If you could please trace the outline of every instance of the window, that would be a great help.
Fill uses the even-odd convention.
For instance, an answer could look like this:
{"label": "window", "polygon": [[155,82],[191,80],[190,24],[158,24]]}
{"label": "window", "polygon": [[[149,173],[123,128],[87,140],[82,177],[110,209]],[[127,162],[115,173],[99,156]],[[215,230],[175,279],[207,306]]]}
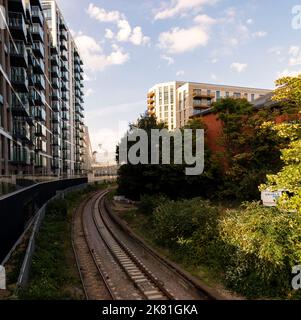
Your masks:
{"label": "window", "polygon": [[172,86],[170,89],[170,103],[173,104],[174,102],[174,89]]}
{"label": "window", "polygon": [[220,91],[216,91],[216,100],[219,100],[221,97],[221,92]]}
{"label": "window", "polygon": [[228,92],[226,92],[226,96],[227,98],[230,97],[230,93]]}
{"label": "window", "polygon": [[248,99],[248,93],[245,93],[244,95],[245,99],[249,100]]}
{"label": "window", "polygon": [[255,99],[255,94],[251,94],[251,101],[253,102]]}
{"label": "window", "polygon": [[164,87],[164,104],[168,104],[168,99],[169,87],[165,86],[167,87]]}
{"label": "window", "polygon": [[238,92],[234,93],[234,97],[237,98],[241,98],[241,93],[236,93]]}
{"label": "window", "polygon": [[207,91],[207,95],[211,95],[211,90],[209,88]]}

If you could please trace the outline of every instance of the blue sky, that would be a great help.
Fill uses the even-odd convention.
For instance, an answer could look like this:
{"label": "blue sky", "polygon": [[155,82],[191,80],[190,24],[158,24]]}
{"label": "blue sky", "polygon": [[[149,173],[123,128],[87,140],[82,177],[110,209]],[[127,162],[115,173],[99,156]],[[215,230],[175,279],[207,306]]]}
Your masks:
{"label": "blue sky", "polygon": [[[281,75],[301,73],[301,29],[292,28],[293,7],[301,4],[301,0],[262,0],[159,0],[96,0],[92,1],[80,0],[59,0],[57,1],[81,51],[85,64],[85,96],[86,122],[89,127],[93,148],[99,152],[99,144],[113,156],[120,122],[127,123],[135,120],[146,108],[146,94],[148,89],[158,82],[180,80],[268,88],[273,88],[275,79]],[[106,154],[100,152],[99,161],[106,161]]]}

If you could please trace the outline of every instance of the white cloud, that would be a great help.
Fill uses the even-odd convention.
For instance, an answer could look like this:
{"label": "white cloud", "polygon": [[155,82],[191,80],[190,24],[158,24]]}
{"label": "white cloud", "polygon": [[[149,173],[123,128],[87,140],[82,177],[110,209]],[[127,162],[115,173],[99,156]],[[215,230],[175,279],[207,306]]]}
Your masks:
{"label": "white cloud", "polygon": [[285,69],[282,71],[277,73],[277,76],[278,78],[290,76],[288,77],[294,77],[300,75],[301,75],[301,68],[298,72],[298,70],[293,70]]}
{"label": "white cloud", "polygon": [[86,69],[93,71],[102,71],[106,68],[112,65],[121,65],[129,60],[129,54],[124,52],[122,48],[115,46],[113,47],[113,51],[107,55],[103,52],[103,48],[101,46],[94,38],[84,34],[81,32],[75,35],[75,41],[79,49],[85,64]]}
{"label": "white cloud", "polygon": [[215,58],[214,57],[211,61],[212,64],[215,64],[219,62],[219,59]]}
{"label": "white cloud", "polygon": [[165,50],[171,54],[177,54],[185,52],[190,51],[200,46],[206,46],[210,38],[209,34],[211,26],[217,21],[206,15],[198,15],[194,20],[195,26],[185,29],[177,27],[171,29],[171,30],[161,33],[159,37],[159,47]]}
{"label": "white cloud", "polygon": [[112,40],[114,39],[120,42],[129,42],[137,46],[144,45],[148,44],[150,42],[150,38],[144,35],[140,26],[137,26],[132,29],[131,25],[124,14],[118,11],[106,11],[105,9],[98,7],[93,4],[90,4],[87,10],[88,15],[93,19],[95,19],[100,22],[111,23],[115,24],[118,30],[117,30],[116,34],[110,29],[106,29],[105,38]]}
{"label": "white cloud", "polygon": [[204,6],[209,4],[213,4],[217,2],[216,0],[172,0],[168,3],[166,2],[162,4],[161,8],[156,13],[154,19],[157,20],[171,18],[180,14],[182,14],[192,10],[193,9],[200,10]]}
{"label": "white cloud", "polygon": [[185,74],[184,70],[179,70],[178,72],[177,70],[176,76],[179,77],[184,75]]}
{"label": "white cloud", "polygon": [[88,88],[85,93],[86,98],[87,97],[90,97],[94,92],[95,91],[91,88]]}
{"label": "white cloud", "polygon": [[165,55],[161,55],[160,58],[167,61],[168,66],[174,64],[175,61],[174,60],[172,57]]}
{"label": "white cloud", "polygon": [[138,46],[140,45],[144,45],[150,43],[150,38],[146,36],[144,36],[142,32],[142,28],[139,26],[138,26],[134,28],[132,34],[130,38],[131,43]]}
{"label": "white cloud", "polygon": [[259,31],[252,33],[252,37],[257,38],[262,38],[267,36],[267,32],[263,31]]}
{"label": "white cloud", "polygon": [[294,66],[301,65],[301,47],[297,46],[291,46],[289,49],[289,53],[290,57],[289,64],[290,66]]}
{"label": "white cloud", "polygon": [[87,11],[87,12],[91,18],[93,18],[101,22],[116,22],[123,18],[123,14],[118,11],[106,11],[105,9],[101,8],[98,7],[91,3],[90,3],[88,8]]}
{"label": "white cloud", "polygon": [[255,22],[252,21],[254,20],[250,18],[251,19],[249,19],[245,22],[249,25],[251,25]]}
{"label": "white cloud", "polygon": [[105,31],[105,38],[109,39],[113,39],[115,35],[114,36],[114,32],[110,29],[107,28]]}
{"label": "white cloud", "polygon": [[232,67],[230,68],[238,72],[239,73],[243,72],[244,71],[245,71],[248,66],[247,64],[237,62],[233,62],[235,63],[232,63],[230,67]]}

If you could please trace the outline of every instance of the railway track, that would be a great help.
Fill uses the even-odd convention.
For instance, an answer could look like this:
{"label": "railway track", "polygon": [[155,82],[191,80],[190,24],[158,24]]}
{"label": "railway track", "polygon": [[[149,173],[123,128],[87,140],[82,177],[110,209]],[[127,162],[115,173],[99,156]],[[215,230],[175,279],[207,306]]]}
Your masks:
{"label": "railway track", "polygon": [[93,300],[164,300],[187,299],[199,299],[203,300],[214,299],[211,295],[202,292],[180,274],[171,267],[158,259],[146,255],[146,249],[141,245],[131,243],[131,240],[125,232],[122,236],[117,224],[110,218],[105,202],[105,198],[109,191],[103,191],[92,195],[79,207],[74,216],[72,234],[74,251],[79,272],[85,293],[86,299]]}
{"label": "railway track", "polygon": [[90,197],[83,202],[76,211],[73,218],[72,229],[72,241],[73,249],[75,256],[77,267],[81,280],[83,287],[84,292],[86,300],[115,300],[115,296],[111,290],[104,275],[102,271],[99,267],[97,263],[97,257],[93,249],[89,247],[88,233],[83,224],[83,214],[88,202],[92,200],[94,196]]}

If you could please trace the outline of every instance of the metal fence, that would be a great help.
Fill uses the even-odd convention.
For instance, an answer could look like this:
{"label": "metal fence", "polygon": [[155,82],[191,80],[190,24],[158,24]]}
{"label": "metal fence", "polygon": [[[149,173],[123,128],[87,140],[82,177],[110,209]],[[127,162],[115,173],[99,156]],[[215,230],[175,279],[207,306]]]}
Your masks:
{"label": "metal fence", "polygon": [[11,193],[0,198],[0,262],[4,259],[11,249],[15,244],[34,217],[39,209],[42,208],[45,203],[56,195],[57,191],[63,190],[87,183],[87,178],[79,178],[75,179],[67,179],[48,182],[42,182],[15,192]]}
{"label": "metal fence", "polygon": [[85,188],[88,184],[84,184],[72,187],[62,191],[62,192],[57,193],[57,195],[47,201],[37,213],[34,220],[34,225],[32,230],[31,235],[23,262],[19,275],[18,279],[17,288],[24,287],[28,282],[30,270],[33,254],[34,254],[36,238],[39,232],[40,227],[45,216],[47,206],[50,201],[64,197],[65,194],[71,192]]}

